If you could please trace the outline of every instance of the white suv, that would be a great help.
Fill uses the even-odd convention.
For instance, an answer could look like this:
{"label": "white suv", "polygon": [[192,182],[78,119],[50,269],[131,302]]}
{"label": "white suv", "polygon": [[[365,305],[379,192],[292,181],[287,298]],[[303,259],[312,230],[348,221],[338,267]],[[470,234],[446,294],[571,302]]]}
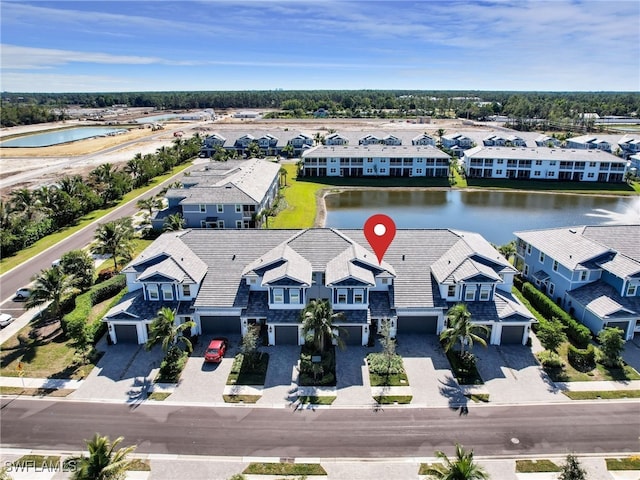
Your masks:
{"label": "white suv", "polygon": [[14,319],[11,315],[4,313],[0,315],[0,327],[2,327],[2,328],[7,326],[14,321]]}

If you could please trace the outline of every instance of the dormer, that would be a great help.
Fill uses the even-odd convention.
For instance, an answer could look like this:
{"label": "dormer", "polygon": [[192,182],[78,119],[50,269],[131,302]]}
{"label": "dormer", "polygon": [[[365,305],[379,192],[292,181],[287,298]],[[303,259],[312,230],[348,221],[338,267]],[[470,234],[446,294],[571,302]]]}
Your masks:
{"label": "dormer", "polygon": [[249,134],[245,134],[237,139],[235,143],[237,147],[238,146],[243,148],[247,148],[251,142],[252,142],[256,140],[253,136]]}
{"label": "dormer", "polygon": [[382,139],[382,143],[389,146],[398,146],[402,145],[402,140],[399,138],[393,135],[387,135]]}
{"label": "dormer", "polygon": [[373,135],[369,134],[359,139],[359,144],[362,145],[366,145],[379,144],[381,143],[381,139]]}
{"label": "dormer", "polygon": [[343,136],[338,133],[332,133],[334,134],[327,135],[325,138],[325,145],[347,145],[349,144],[349,140],[347,138]]}
{"label": "dormer", "polygon": [[435,142],[434,139],[425,133],[412,138],[412,145],[424,145],[422,146],[430,145],[435,146]]}

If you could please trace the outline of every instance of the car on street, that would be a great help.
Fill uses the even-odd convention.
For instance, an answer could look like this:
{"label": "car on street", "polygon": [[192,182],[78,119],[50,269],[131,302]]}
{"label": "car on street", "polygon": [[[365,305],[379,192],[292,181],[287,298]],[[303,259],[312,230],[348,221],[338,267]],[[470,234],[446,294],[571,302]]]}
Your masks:
{"label": "car on street", "polygon": [[226,339],[219,338],[211,340],[205,352],[204,359],[205,362],[211,362],[220,363],[227,349],[228,343]]}
{"label": "car on street", "polygon": [[24,287],[26,288],[21,288],[16,291],[15,296],[18,300],[23,300],[29,297],[31,293],[31,289]]}
{"label": "car on street", "polygon": [[4,313],[0,315],[0,328],[3,328],[7,326],[14,321],[14,319],[11,315]]}

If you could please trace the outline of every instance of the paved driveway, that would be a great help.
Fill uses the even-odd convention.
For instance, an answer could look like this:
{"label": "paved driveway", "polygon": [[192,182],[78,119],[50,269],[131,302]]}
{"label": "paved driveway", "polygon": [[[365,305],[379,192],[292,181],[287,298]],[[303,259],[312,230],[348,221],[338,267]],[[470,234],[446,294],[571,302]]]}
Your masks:
{"label": "paved driveway", "polygon": [[262,405],[271,404],[276,405],[291,404],[297,400],[297,395],[298,363],[300,355],[300,347],[293,345],[280,345],[278,346],[264,347],[260,350],[269,354],[269,363],[262,397],[258,403]]}

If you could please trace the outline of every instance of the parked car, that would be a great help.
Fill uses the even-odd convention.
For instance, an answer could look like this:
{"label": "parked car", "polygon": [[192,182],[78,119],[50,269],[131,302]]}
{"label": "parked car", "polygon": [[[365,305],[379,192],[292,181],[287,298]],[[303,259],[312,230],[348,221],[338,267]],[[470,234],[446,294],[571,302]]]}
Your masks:
{"label": "parked car", "polygon": [[14,319],[11,315],[4,313],[0,315],[0,327],[3,328],[7,326],[14,321]]}
{"label": "parked car", "polygon": [[228,343],[226,339],[213,339],[209,344],[205,352],[204,358],[205,362],[211,362],[220,363],[227,349]]}
{"label": "parked car", "polygon": [[25,299],[29,297],[31,293],[31,289],[24,287],[26,288],[21,288],[16,291],[15,297],[20,300],[21,300]]}

